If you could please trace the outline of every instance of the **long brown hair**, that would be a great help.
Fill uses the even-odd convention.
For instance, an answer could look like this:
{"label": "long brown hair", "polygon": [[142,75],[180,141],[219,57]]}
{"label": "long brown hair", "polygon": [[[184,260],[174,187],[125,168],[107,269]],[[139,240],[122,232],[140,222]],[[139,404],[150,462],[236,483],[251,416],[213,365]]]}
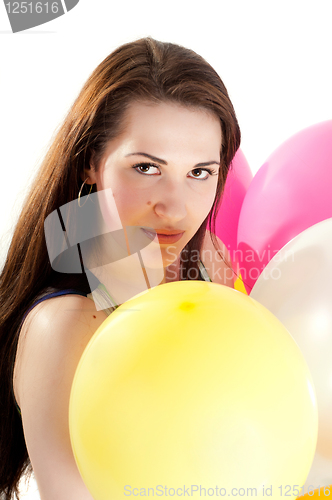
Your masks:
{"label": "long brown hair", "polygon": [[[187,253],[200,251],[208,221],[213,231],[216,215],[231,162],[240,144],[240,132],[235,113],[224,84],[211,66],[193,51],[171,43],[163,43],[150,38],[144,38],[121,46],[107,57],[90,76],[73,105],[57,134],[38,172],[17,224],[0,278],[0,416],[0,488],[1,498],[11,499],[14,492],[18,495],[18,483],[22,474],[32,470],[25,443],[21,420],[15,407],[12,395],[12,369],[17,347],[18,336],[23,315],[39,294],[47,289],[56,290],[69,286],[89,291],[87,281],[83,274],[70,276],[56,272],[51,268],[44,235],[44,221],[50,213],[76,198],[82,182],[81,176],[93,153],[95,166],[101,158],[109,141],[117,136],[121,131],[125,111],[133,101],[172,102],[187,106],[203,108],[212,111],[220,120],[223,138],[221,153],[221,164],[215,200],[209,215],[185,248]],[[188,272],[195,262],[181,262],[183,279],[192,279]]]}

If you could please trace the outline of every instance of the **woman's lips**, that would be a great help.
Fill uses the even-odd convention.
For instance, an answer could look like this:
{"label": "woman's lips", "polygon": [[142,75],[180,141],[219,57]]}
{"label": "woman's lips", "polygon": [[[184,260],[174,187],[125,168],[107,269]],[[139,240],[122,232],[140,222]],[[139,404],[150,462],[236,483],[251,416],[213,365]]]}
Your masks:
{"label": "woman's lips", "polygon": [[174,243],[180,240],[181,237],[183,236],[184,232],[182,232],[174,234],[168,234],[158,233],[158,231],[152,232],[154,231],[148,231],[147,229],[141,228],[146,235],[146,236],[152,240],[156,240],[157,243],[156,237],[157,235],[159,244],[167,244]]}

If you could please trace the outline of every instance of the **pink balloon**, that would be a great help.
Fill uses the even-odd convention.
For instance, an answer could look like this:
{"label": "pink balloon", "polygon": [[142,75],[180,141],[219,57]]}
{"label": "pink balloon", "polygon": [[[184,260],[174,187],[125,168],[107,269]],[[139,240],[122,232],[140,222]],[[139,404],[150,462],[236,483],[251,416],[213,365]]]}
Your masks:
{"label": "pink balloon", "polygon": [[266,265],[279,250],[293,238],[306,229],[323,220],[332,217],[332,197],[331,193],[332,179],[332,121],[326,121],[302,130],[290,138],[275,150],[259,170],[255,176],[246,194],[240,214],[238,228],[238,257],[240,264],[241,274],[248,293]]}
{"label": "pink balloon", "polygon": [[248,163],[242,151],[239,149],[234,158],[226,180],[225,188],[221,205],[216,218],[216,234],[226,246],[230,253],[234,270],[238,271],[238,263],[236,258],[237,242],[237,234],[238,222],[242,204],[248,188],[252,180],[253,176]]}

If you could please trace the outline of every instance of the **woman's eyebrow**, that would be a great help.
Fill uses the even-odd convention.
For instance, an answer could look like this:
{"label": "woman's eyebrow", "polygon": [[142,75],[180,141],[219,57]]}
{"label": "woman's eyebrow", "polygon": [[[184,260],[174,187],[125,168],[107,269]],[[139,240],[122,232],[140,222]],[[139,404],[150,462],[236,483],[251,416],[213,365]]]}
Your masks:
{"label": "woman's eyebrow", "polygon": [[211,161],[209,162],[205,162],[196,164],[194,167],[195,168],[203,167],[206,166],[210,165],[215,164],[219,166],[220,166],[220,162],[215,161]]}
{"label": "woman's eyebrow", "polygon": [[144,156],[156,162],[158,162],[162,164],[167,165],[167,163],[166,161],[153,156],[146,153],[140,152],[136,152],[134,153],[133,153],[126,155],[126,157],[136,155]]}
{"label": "woman's eyebrow", "polygon": [[[164,160],[151,155],[146,153],[141,152],[137,152],[126,155],[126,157],[136,155],[138,155],[146,157],[152,160],[153,161],[158,162],[162,164],[167,165],[167,162]],[[196,164],[193,168],[198,168],[214,164],[220,166],[220,162],[214,161],[208,161],[210,162],[205,162]]]}

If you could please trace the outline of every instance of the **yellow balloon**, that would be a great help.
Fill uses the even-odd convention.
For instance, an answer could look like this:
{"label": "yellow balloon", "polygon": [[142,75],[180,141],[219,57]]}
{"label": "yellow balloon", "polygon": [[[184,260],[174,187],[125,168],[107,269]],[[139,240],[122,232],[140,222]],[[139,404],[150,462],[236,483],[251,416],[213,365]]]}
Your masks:
{"label": "yellow balloon", "polygon": [[237,278],[234,284],[234,288],[239,291],[247,295],[247,291],[246,290],[240,273],[239,273]]}
{"label": "yellow balloon", "polygon": [[281,497],[279,486],[304,484],[313,459],[317,437],[317,409],[312,380],[306,363],[297,345],[283,325],[266,309],[253,299],[235,290],[217,284],[194,281],[183,281],[161,285],[138,295],[124,304],[108,317],[90,341],[78,365],[71,391],[69,421],[72,448],[83,479],[96,500],[118,500],[132,496],[205,496],[232,496],[247,496],[250,488],[256,489],[256,498]]}

